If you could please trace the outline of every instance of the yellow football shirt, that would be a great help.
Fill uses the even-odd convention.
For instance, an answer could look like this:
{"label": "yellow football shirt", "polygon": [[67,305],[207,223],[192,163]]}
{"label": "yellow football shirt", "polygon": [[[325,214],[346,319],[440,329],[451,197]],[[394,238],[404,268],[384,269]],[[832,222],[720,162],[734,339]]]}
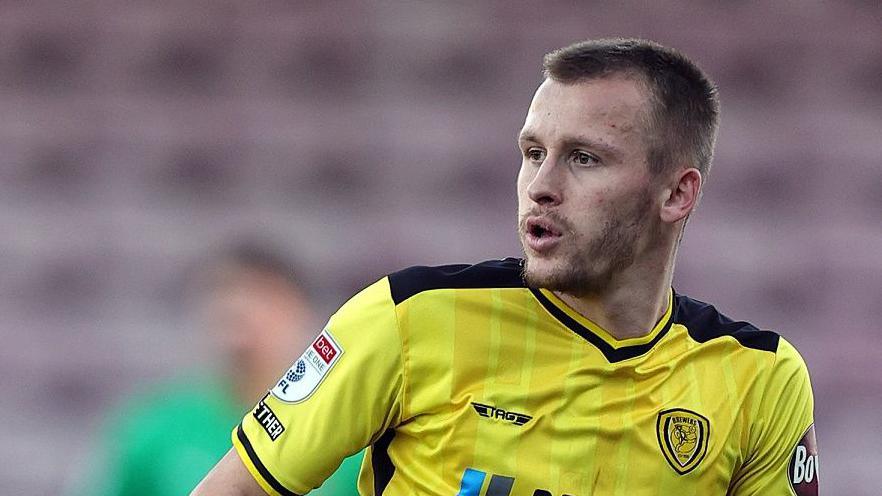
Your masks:
{"label": "yellow football shirt", "polygon": [[271,495],[303,494],[320,485],[344,458],[369,445],[359,480],[361,494],[478,496],[803,495],[817,494],[817,456],[813,428],[813,399],[806,366],[794,348],[777,334],[726,318],[711,306],[672,292],[666,314],[646,336],[619,341],[569,307],[548,290],[524,287],[518,258],[471,265],[411,268],[385,277],[353,297],[332,317],[320,335],[233,432],[234,447],[260,485]]}

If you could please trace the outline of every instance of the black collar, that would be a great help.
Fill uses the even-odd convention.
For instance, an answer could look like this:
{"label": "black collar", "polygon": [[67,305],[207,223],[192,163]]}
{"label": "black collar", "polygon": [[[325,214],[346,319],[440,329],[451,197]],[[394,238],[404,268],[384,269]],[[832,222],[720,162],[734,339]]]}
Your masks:
{"label": "black collar", "polygon": [[[652,336],[651,340],[629,345],[616,346],[601,335],[606,333],[600,327],[583,318],[586,323],[579,322],[576,312],[569,308],[549,291],[547,296],[545,290],[529,288],[532,293],[545,309],[562,324],[599,349],[610,363],[614,363],[637,357],[648,352],[666,335],[670,328],[673,320],[673,306],[674,294],[671,290],[667,311],[661,319],[647,336]],[[642,338],[635,338],[639,341]]]}

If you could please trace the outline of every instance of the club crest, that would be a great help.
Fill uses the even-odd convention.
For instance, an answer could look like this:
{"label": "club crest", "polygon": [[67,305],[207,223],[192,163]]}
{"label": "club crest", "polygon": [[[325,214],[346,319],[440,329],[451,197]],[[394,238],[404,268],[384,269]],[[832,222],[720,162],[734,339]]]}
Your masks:
{"label": "club crest", "polygon": [[673,469],[680,475],[684,475],[697,467],[706,455],[710,432],[710,424],[707,418],[694,412],[684,409],[669,409],[659,413],[657,420],[657,435],[659,446],[664,456]]}

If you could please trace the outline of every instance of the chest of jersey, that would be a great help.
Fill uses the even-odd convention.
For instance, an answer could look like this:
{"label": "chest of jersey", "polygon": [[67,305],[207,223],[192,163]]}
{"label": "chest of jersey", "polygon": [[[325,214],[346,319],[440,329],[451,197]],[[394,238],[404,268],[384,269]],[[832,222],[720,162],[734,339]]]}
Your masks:
{"label": "chest of jersey", "polygon": [[[389,452],[402,463],[395,463],[438,493],[467,496],[556,495],[725,494],[732,474],[741,461],[746,434],[741,418],[752,376],[744,360],[736,360],[737,348],[724,341],[700,344],[690,340],[686,329],[674,323],[646,353],[628,359],[611,361],[601,350],[559,322],[526,293],[506,294],[502,291],[481,293],[482,299],[460,298],[430,320],[421,315],[421,326],[408,351],[410,355],[406,421],[396,428],[396,438]],[[407,311],[400,318],[411,318]],[[431,309],[410,308],[418,312]]]}

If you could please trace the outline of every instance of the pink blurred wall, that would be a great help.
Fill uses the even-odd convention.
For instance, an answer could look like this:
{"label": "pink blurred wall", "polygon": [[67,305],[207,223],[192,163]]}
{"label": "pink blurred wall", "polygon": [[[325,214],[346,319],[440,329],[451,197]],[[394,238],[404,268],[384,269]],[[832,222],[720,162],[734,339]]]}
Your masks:
{"label": "pink blurred wall", "polygon": [[825,494],[878,495],[882,484],[882,375],[877,368],[882,351],[878,322],[882,319],[882,34],[882,6],[877,2],[584,2],[575,10],[568,2],[402,2],[84,1],[63,3],[43,0],[0,2],[0,316],[0,419],[6,428],[0,454],[0,494],[48,494],[61,491],[80,476],[104,412],[128,393],[207,357],[176,315],[177,284],[192,260],[238,233],[271,233],[308,261],[324,315],[354,291],[391,270],[411,264],[476,261],[520,253],[514,233],[514,181],[519,163],[514,138],[539,78],[541,54],[579,39],[617,35],[646,37],[679,48],[697,60],[721,86],[723,116],[716,161],[701,208],[689,225],[678,265],[677,290],[715,303],[726,313],[781,332],[801,350],[813,375]]}

